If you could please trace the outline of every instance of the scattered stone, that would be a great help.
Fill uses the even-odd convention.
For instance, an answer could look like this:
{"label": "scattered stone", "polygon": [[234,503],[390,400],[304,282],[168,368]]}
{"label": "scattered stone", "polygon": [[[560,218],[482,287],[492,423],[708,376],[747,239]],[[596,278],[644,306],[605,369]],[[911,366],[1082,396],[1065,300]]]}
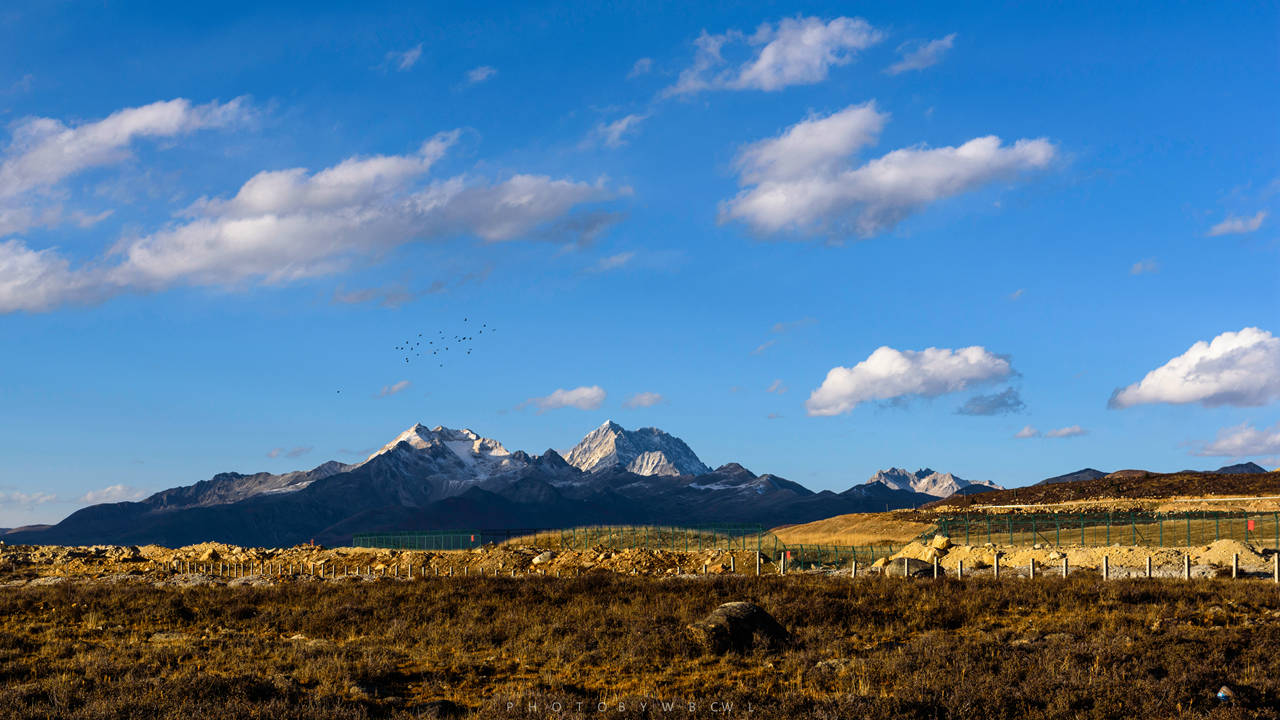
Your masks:
{"label": "scattered stone", "polygon": [[949,537],[940,535],[935,535],[931,542],[931,547],[937,550],[947,550],[953,545]]}
{"label": "scattered stone", "polygon": [[729,602],[721,605],[705,618],[687,626],[692,639],[707,652],[719,655],[730,651],[747,652],[758,644],[768,647],[776,647],[790,638],[788,631],[763,609],[751,602]]}
{"label": "scattered stone", "polygon": [[[895,577],[933,577],[933,563],[911,558],[895,558],[883,566],[883,571],[886,576]],[[945,576],[945,570],[939,565],[938,572],[940,577]]]}
{"label": "scattered stone", "polygon": [[545,551],[532,559],[532,564],[539,565],[549,562],[553,559],[554,555],[551,551]]}

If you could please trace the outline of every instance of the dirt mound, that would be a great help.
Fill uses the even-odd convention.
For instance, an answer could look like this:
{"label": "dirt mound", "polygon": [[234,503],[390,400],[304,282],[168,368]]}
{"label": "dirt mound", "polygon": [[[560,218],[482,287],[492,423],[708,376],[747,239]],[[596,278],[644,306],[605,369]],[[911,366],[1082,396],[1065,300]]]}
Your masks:
{"label": "dirt mound", "polygon": [[1193,561],[1202,564],[1224,566],[1230,566],[1234,555],[1238,555],[1241,566],[1259,567],[1267,565],[1268,559],[1252,547],[1236,540],[1228,539],[1223,539],[1215,542],[1201,550],[1192,552]]}

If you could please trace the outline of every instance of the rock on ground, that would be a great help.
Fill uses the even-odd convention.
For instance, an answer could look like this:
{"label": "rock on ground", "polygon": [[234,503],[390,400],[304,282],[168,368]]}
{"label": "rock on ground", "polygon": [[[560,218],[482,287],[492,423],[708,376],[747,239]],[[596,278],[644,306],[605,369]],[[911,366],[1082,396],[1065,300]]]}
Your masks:
{"label": "rock on ground", "polygon": [[731,602],[723,604],[703,619],[687,626],[691,638],[707,652],[715,654],[722,654],[729,651],[747,652],[758,645],[766,647],[776,647],[789,639],[791,635],[770,614],[755,604],[748,602]]}

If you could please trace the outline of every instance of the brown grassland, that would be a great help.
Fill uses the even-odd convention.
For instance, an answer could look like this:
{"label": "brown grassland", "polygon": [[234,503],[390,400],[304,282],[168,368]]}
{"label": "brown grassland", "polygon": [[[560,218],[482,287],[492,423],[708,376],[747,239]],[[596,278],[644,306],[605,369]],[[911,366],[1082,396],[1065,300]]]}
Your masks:
{"label": "brown grassland", "polygon": [[[1268,581],[1103,581],[1090,572],[1066,578],[906,580],[886,577],[778,576],[632,577],[597,571],[579,578],[442,578],[340,582],[289,581],[267,586],[208,585],[186,588],[84,580],[0,588],[0,718],[410,718],[447,716],[455,703],[470,718],[566,717],[944,718],[1280,717],[1280,594]],[[782,647],[718,656],[705,654],[684,629],[722,602],[752,600],[773,614],[794,636]],[[1221,685],[1232,687],[1236,700],[1224,703],[1213,696]]]}

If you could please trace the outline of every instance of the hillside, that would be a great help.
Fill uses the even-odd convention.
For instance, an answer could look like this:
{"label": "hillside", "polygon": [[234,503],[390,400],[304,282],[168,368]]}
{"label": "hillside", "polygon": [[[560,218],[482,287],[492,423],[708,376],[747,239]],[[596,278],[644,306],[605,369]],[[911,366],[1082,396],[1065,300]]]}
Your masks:
{"label": "hillside", "polygon": [[966,496],[957,496],[926,504],[922,510],[951,511],[1005,505],[1039,505],[1110,499],[1132,500],[1141,499],[1232,497],[1280,495],[1280,472],[1242,474],[1195,472],[1180,472],[1165,474],[1149,473],[1101,477],[1093,479],[1045,484]]}

